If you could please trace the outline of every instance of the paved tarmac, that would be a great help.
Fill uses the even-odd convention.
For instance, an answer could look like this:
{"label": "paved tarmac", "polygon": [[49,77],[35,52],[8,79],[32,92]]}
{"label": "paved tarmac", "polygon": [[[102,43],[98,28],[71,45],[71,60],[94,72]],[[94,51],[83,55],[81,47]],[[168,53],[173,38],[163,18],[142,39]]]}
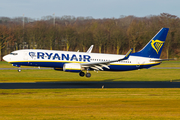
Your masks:
{"label": "paved tarmac", "polygon": [[0,83],[0,89],[46,89],[63,88],[103,88],[101,87],[106,88],[180,88],[180,82],[136,82],[132,81],[134,82],[43,82],[25,83]]}

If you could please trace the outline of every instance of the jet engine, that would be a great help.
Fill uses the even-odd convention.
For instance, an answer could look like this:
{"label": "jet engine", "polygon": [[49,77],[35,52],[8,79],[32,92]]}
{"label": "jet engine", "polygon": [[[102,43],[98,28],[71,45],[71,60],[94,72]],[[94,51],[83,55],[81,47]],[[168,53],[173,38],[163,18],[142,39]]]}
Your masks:
{"label": "jet engine", "polygon": [[63,71],[68,72],[79,72],[83,70],[83,69],[79,63],[66,63],[65,65],[64,63],[63,70]]}

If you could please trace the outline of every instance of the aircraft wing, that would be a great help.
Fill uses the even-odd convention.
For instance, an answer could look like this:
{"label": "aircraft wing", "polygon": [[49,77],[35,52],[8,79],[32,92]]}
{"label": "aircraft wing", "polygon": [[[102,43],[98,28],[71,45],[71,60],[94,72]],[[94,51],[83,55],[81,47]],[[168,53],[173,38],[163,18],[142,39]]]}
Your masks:
{"label": "aircraft wing", "polygon": [[104,67],[108,69],[111,69],[108,67],[110,64],[111,63],[116,62],[124,60],[127,60],[129,57],[133,49],[131,48],[127,53],[124,58],[116,59],[118,60],[105,61],[95,62],[85,63],[81,63],[81,66],[84,68],[91,68],[95,70],[103,70],[103,66]]}

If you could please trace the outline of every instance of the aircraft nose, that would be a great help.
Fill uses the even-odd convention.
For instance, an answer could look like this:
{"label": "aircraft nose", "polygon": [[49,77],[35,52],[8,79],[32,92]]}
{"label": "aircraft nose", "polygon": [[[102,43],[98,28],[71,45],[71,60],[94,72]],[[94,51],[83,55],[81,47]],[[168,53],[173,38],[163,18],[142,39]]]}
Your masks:
{"label": "aircraft nose", "polygon": [[3,60],[8,62],[9,60],[9,56],[7,55],[6,54],[3,58]]}

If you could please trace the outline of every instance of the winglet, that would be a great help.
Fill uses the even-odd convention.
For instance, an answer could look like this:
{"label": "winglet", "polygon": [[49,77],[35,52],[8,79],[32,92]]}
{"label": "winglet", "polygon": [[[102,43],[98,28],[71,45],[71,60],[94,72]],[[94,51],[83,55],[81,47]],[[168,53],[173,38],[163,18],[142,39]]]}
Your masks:
{"label": "winglet", "polygon": [[88,49],[86,53],[91,53],[92,50],[94,45],[91,45],[89,49]]}
{"label": "winglet", "polygon": [[133,50],[133,48],[131,48],[127,53],[124,58],[117,60],[119,61],[128,59],[130,55]]}

